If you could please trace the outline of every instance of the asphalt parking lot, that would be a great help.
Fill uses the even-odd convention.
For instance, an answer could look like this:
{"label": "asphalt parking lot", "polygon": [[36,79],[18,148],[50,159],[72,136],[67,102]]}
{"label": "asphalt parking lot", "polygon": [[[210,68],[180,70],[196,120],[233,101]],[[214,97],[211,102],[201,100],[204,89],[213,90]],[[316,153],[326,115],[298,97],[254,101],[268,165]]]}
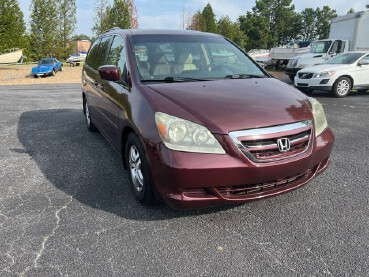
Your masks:
{"label": "asphalt parking lot", "polygon": [[369,238],[369,93],[338,99],[322,93],[313,95],[324,105],[329,123],[336,137],[330,167],[320,176],[298,190],[276,197],[241,205],[194,211],[178,211],[163,205],[145,207],[137,203],[130,191],[126,172],[122,168],[120,158],[100,133],[91,133],[86,129],[83,115],[80,84],[68,85],[56,85],[0,86],[0,276],[306,276],[368,276]]}

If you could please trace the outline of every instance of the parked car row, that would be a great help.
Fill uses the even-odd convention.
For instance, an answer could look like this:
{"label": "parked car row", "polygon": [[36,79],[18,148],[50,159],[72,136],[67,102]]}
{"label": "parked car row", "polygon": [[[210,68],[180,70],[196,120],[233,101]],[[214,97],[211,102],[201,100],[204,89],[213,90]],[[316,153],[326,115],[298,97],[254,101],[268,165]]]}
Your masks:
{"label": "parked car row", "polygon": [[302,69],[299,71],[294,79],[294,85],[302,91],[305,92],[311,92],[314,90],[321,90],[332,91],[336,97],[345,97],[354,89],[360,92],[363,92],[369,90],[369,52],[359,51],[353,51],[351,52],[343,53],[329,60],[324,64]]}

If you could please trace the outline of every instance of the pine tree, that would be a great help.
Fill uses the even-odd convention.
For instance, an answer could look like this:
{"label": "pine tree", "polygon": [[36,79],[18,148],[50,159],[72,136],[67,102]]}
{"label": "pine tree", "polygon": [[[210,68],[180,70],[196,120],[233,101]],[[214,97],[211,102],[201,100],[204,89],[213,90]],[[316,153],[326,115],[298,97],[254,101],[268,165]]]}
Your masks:
{"label": "pine tree", "polygon": [[37,60],[44,57],[51,56],[55,56],[57,43],[58,29],[58,18],[57,7],[53,0],[32,0],[31,6],[30,25],[30,46],[31,54],[33,59]]}
{"label": "pine tree", "polygon": [[60,59],[66,59],[71,49],[67,46],[71,39],[71,37],[76,27],[76,5],[75,0],[57,0],[58,24],[57,53],[57,57]]}
{"label": "pine tree", "polygon": [[6,49],[15,48],[20,48],[24,46],[25,42],[25,37],[24,39],[25,31],[25,24],[23,18],[23,14],[19,6],[18,1],[10,0],[0,0],[0,53]]}
{"label": "pine tree", "polygon": [[219,33],[219,31],[216,22],[215,15],[212,8],[210,4],[208,3],[204,8],[201,14],[200,21],[201,31],[205,32],[218,33]]}

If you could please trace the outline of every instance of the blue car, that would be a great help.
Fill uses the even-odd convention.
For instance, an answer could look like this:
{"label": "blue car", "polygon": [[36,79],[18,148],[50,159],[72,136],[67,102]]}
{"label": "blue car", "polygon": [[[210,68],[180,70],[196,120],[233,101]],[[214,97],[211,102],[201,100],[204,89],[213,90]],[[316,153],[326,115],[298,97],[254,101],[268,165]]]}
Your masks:
{"label": "blue car", "polygon": [[51,75],[55,76],[56,72],[59,71],[63,71],[63,63],[54,58],[44,58],[38,62],[38,66],[32,68],[31,75],[32,76],[36,78],[40,76],[47,76]]}

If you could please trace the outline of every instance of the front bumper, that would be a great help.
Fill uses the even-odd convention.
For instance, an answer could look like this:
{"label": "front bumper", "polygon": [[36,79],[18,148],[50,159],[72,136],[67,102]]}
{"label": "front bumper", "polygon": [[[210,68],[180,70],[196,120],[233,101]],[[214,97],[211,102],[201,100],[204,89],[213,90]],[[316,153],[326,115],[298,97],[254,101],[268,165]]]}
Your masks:
{"label": "front bumper", "polygon": [[[169,150],[161,144],[155,147],[146,145],[149,157],[152,179],[157,196],[172,207],[183,209],[195,209],[234,203],[243,203],[277,195],[300,187],[325,170],[329,164],[328,160],[334,141],[334,137],[329,127],[318,138],[314,138],[309,150],[300,155],[282,160],[265,163],[255,163],[251,161],[241,152],[237,148],[228,136],[217,135],[218,140],[222,140],[226,147],[227,155],[220,155],[189,153]],[[235,196],[226,191],[241,187],[251,188],[247,193]],[[256,187],[263,187],[263,189],[252,189]]]}
{"label": "front bumper", "polygon": [[34,76],[47,76],[52,75],[52,71],[50,72],[32,72],[31,75]]}
{"label": "front bumper", "polygon": [[294,83],[295,87],[300,88],[304,88],[316,90],[323,90],[330,91],[334,85],[335,79],[331,78],[316,78],[304,79],[300,79],[297,74],[294,80]]}

